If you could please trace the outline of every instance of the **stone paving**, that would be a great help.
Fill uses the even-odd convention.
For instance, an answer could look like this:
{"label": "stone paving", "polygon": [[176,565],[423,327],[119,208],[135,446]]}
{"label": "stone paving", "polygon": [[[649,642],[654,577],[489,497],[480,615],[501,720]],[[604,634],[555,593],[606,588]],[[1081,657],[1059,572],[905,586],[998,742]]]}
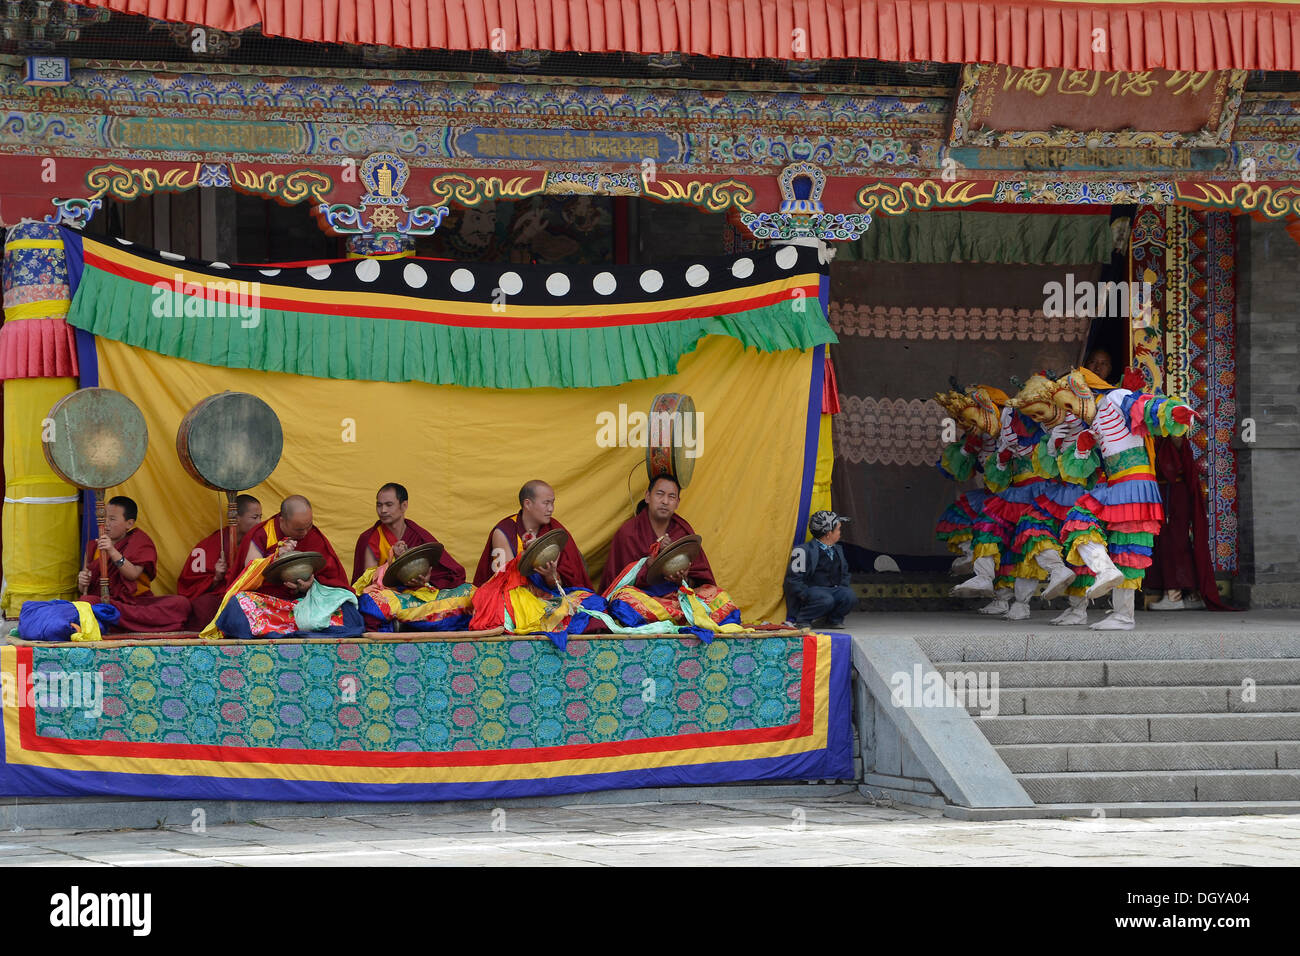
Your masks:
{"label": "stone paving", "polygon": [[125,831],[0,831],[0,865],[71,866],[367,866],[814,865],[818,866],[909,865],[1300,866],[1300,815],[1161,818],[1104,818],[966,822],[943,818],[936,810],[872,805],[868,800],[842,796],[794,801],[775,799],[498,809],[430,814],[359,812],[348,817],[272,819],[264,823],[217,825],[196,833],[189,827]]}

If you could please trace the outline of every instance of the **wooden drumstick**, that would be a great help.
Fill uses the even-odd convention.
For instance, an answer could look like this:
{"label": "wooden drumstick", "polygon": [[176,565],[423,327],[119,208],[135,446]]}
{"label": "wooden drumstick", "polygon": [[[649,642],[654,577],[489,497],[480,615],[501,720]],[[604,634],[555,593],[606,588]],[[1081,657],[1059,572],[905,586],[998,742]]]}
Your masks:
{"label": "wooden drumstick", "polygon": [[[109,604],[108,560],[106,550],[99,548],[97,543],[97,549],[99,553],[100,589],[101,603]],[[95,490],[96,500],[96,513],[98,528],[98,537],[102,538],[105,534],[106,512],[106,489]]]}

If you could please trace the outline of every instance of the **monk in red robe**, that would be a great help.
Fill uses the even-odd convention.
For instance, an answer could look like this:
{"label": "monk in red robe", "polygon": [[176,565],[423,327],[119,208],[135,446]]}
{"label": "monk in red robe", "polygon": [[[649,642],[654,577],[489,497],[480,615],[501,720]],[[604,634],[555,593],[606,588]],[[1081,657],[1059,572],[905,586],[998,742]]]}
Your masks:
{"label": "monk in red robe", "polygon": [[[555,529],[564,529],[563,525],[553,518],[555,490],[543,480],[530,480],[519,491],[520,511],[499,521],[491,531],[477,567],[474,579],[475,586],[481,586],[514,557],[522,552],[533,539]],[[565,588],[593,589],[583,557],[571,535],[558,560],[538,567],[536,571],[549,583],[557,573]]]}
{"label": "monk in red robe", "polygon": [[[437,543],[437,539],[428,531],[406,517],[408,502],[408,490],[400,484],[388,483],[380,488],[376,497],[377,522],[360,534],[355,547],[352,577],[354,584],[367,569],[380,566],[400,556],[410,548],[427,543]],[[444,549],[440,562],[431,569],[427,578],[412,583],[413,587],[426,586],[435,590],[451,589],[466,582],[465,569]]]}
{"label": "monk in red robe", "polygon": [[[186,629],[200,631],[214,618],[226,590],[233,579],[228,573],[244,537],[263,521],[261,501],[250,495],[242,494],[236,497],[237,512],[234,541],[230,540],[226,527],[215,531],[195,545],[177,580],[177,592],[191,602],[191,610]],[[229,549],[228,556],[223,553],[223,533],[227,536],[224,547]]]}
{"label": "monk in red robe", "polygon": [[[601,589],[606,591],[630,565],[649,555],[656,542],[661,547],[695,532],[691,525],[676,513],[680,495],[680,487],[672,477],[662,475],[652,482],[644,502],[639,504],[635,515],[624,523],[614,535],[602,578]],[[708,559],[702,548],[689,569],[678,577],[688,578],[692,584],[716,584]],[[646,587],[646,567],[637,574],[636,586]]]}
{"label": "monk in red robe", "polygon": [[728,594],[717,586],[709,563],[702,547],[689,568],[662,582],[652,585],[647,576],[650,560],[673,541],[695,533],[691,526],[676,513],[680,500],[680,485],[671,475],[657,475],[651,482],[635,515],[624,523],[615,534],[602,578],[602,591],[612,615],[628,626],[665,620],[681,625],[688,623],[681,608],[682,593],[678,586],[686,582],[716,625],[726,622],[739,623],[739,611]]}
{"label": "monk in red robe", "polygon": [[312,506],[306,498],[300,495],[290,495],[282,504],[279,512],[269,520],[252,530],[241,542],[235,563],[241,568],[269,554],[280,557],[294,550],[321,553],[326,562],[321,571],[306,581],[287,585],[264,583],[254,590],[261,593],[286,600],[296,600],[304,594],[317,579],[326,586],[350,589],[345,570],[331,544],[313,522]]}
{"label": "monk in red robe", "polygon": [[127,632],[160,632],[181,630],[191,610],[189,602],[184,596],[163,596],[151,594],[151,581],[156,573],[157,551],[150,537],[135,525],[138,515],[138,506],[130,497],[116,496],[108,501],[103,534],[96,541],[88,542],[86,564],[77,576],[82,601],[99,604],[99,556],[102,551],[108,558],[109,603],[121,613],[118,628]]}

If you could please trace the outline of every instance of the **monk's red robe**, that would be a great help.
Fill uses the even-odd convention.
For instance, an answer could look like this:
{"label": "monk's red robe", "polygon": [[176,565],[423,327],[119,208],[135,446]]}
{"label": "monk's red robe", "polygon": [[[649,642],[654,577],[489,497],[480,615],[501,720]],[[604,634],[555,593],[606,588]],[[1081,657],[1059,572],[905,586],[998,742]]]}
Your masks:
{"label": "monk's red robe", "polygon": [[[225,591],[233,579],[230,569],[235,566],[236,553],[226,553],[227,572],[219,579],[215,577],[214,570],[222,554],[221,534],[225,531],[229,539],[233,536],[227,528],[214,532],[196,544],[185,561],[177,582],[177,592],[190,601],[191,609],[187,629],[200,630],[208,624],[215,615]],[[202,559],[197,555],[195,551],[202,552]]]}
{"label": "monk's red robe", "polygon": [[[314,524],[304,537],[296,542],[296,550],[304,552],[319,552],[327,559],[324,566],[315,576],[317,581],[331,587],[351,589],[345,571],[333,547],[320,530]],[[273,555],[279,542],[284,541],[284,533],[279,514],[254,529],[241,541],[235,564],[236,568],[242,570],[246,564],[252,548],[256,546],[264,556]],[[265,582],[256,591],[271,596],[288,600],[298,600],[302,595],[291,594],[282,584]]]}
{"label": "monk's red robe", "polygon": [[[642,509],[620,527],[614,536],[602,577],[601,593],[605,593],[621,576],[631,564],[649,555],[652,546],[658,538],[653,529],[647,509]],[[689,579],[690,585],[716,584],[711,567],[702,548],[690,567]],[[666,533],[671,542],[695,533],[691,526],[675,513],[670,519]],[[638,574],[635,586],[644,589],[648,584],[646,574],[649,563]]]}
{"label": "monk's red robe", "polygon": [[[184,596],[154,595],[151,590],[151,582],[156,573],[157,551],[151,539],[141,528],[132,528],[114,545],[123,558],[142,569],[141,575],[134,581],[127,581],[110,559],[108,566],[109,602],[122,614],[117,629],[128,632],[157,632],[182,630],[190,613],[190,603]],[[99,604],[99,550],[95,541],[89,541],[87,549],[87,563],[91,573],[90,586],[80,600]]]}
{"label": "monk's red robe", "polygon": [[[385,563],[389,558],[388,550],[396,543],[394,534],[378,521],[359,536],[355,548],[352,581],[356,581],[366,569],[365,557],[368,549],[378,565]],[[431,569],[428,587],[435,590],[450,589],[465,583],[466,577],[464,568],[444,549],[439,563]],[[428,531],[407,518],[405,531],[401,539],[409,549],[426,543],[437,543],[437,539]],[[381,543],[381,537],[388,544],[386,549]]]}
{"label": "monk's red robe", "polygon": [[[511,551],[506,560],[522,552],[522,537],[524,530],[520,513],[501,519],[490,532],[475,573],[474,584],[479,587],[493,576],[492,558],[492,531],[501,530],[509,543]],[[582,555],[571,535],[558,561],[558,574],[565,587],[576,587],[593,590]],[[542,526],[538,532],[538,537],[552,530],[565,528],[559,521],[553,518],[550,522]]]}

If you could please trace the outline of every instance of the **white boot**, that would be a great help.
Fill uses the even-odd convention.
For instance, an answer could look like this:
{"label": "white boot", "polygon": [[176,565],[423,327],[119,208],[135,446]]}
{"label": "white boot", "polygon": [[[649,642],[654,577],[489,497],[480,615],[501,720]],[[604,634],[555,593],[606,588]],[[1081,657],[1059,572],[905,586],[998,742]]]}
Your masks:
{"label": "white boot", "polygon": [[1090,627],[1096,630],[1131,630],[1135,626],[1134,611],[1136,589],[1126,588],[1114,588],[1111,593],[1113,611],[1109,615]]}
{"label": "white boot", "polygon": [[997,589],[991,602],[978,610],[980,614],[1002,616],[1007,612],[1010,606],[1012,597],[1012,589],[1003,587]]}
{"label": "white boot", "polygon": [[1030,618],[1030,611],[1028,602],[1038,588],[1039,582],[1034,579],[1017,577],[1014,582],[1014,599],[1004,616],[1005,620],[1024,620]]}
{"label": "white boot", "polygon": [[1181,590],[1177,589],[1167,589],[1162,598],[1147,606],[1149,610],[1182,610],[1187,608],[1188,604],[1184,601]]}
{"label": "white boot", "polygon": [[958,584],[951,590],[950,594],[955,597],[992,597],[994,593],[994,575],[996,571],[996,560],[991,554],[974,559],[975,576]]}
{"label": "white boot", "polygon": [[957,576],[967,575],[973,573],[974,561],[972,550],[972,541],[962,541],[959,546],[961,552],[951,565],[950,574]]}
{"label": "white boot", "polygon": [[1088,598],[1084,595],[1072,595],[1068,598],[1070,607],[1050,622],[1052,625],[1066,626],[1082,625],[1087,623],[1087,614]]}
{"label": "white boot", "polygon": [[1095,542],[1088,542],[1078,546],[1078,552],[1095,577],[1095,583],[1086,591],[1086,596],[1091,599],[1103,596],[1124,581],[1123,573],[1115,566],[1105,547]]}
{"label": "white boot", "polygon": [[1052,600],[1062,595],[1074,580],[1077,575],[1066,567],[1059,551],[1050,549],[1038,553],[1035,557],[1035,561],[1040,567],[1049,572],[1049,577],[1045,585],[1041,596],[1045,600]]}

